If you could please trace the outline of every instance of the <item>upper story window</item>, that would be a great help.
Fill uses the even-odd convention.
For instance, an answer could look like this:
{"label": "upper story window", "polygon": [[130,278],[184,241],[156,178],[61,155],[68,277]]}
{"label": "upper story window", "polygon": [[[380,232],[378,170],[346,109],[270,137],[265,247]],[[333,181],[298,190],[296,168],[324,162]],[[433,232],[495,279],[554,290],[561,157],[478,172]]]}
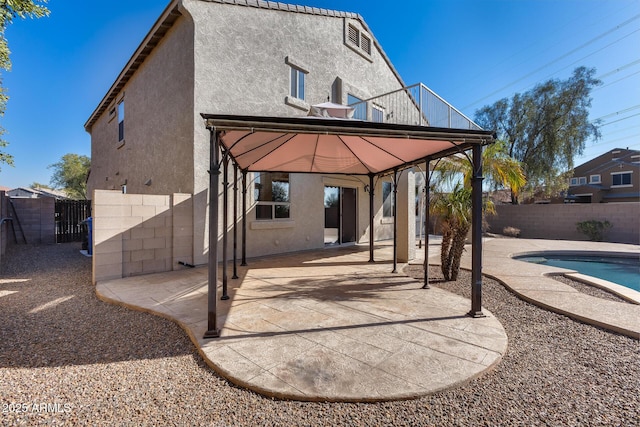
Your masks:
{"label": "upper story window", "polygon": [[357,97],[350,94],[347,95],[347,105],[355,107],[353,118],[359,120],[367,120],[367,104]]}
{"label": "upper story window", "polygon": [[289,83],[288,93],[285,98],[285,104],[307,112],[311,106],[305,101],[307,89],[307,79],[310,69],[304,62],[297,58],[293,58],[292,56],[285,56],[285,64],[288,65]]}
{"label": "upper story window", "polygon": [[631,182],[632,174],[631,170],[626,172],[611,172],[612,178],[612,187],[628,187],[632,186],[632,180]]}
{"label": "upper story window", "polygon": [[368,60],[372,61],[371,57],[372,53],[372,38],[365,32],[360,29],[353,20],[353,23],[346,23],[345,28],[345,44],[359,54]]}
{"label": "upper story window", "polygon": [[256,173],[254,177],[254,197],[256,201],[256,220],[286,219],[290,218],[289,173],[273,173],[265,172],[263,173]]}
{"label": "upper story window", "polygon": [[590,183],[593,184],[597,184],[601,183],[601,175],[597,174],[598,175],[590,175]]}
{"label": "upper story window", "polygon": [[372,105],[372,121],[374,122],[383,123],[384,121],[384,110],[383,108],[376,105]]}
{"label": "upper story window", "polygon": [[294,66],[290,66],[290,96],[301,100],[305,100],[305,77],[306,73],[301,69]]}
{"label": "upper story window", "polygon": [[388,181],[383,181],[382,186],[383,210],[383,218],[394,217],[394,206],[395,200],[394,202],[393,186],[392,182]]}
{"label": "upper story window", "polygon": [[575,177],[570,179],[570,186],[572,186],[585,185],[587,181],[586,182],[586,177]]}
{"label": "upper story window", "polygon": [[125,110],[124,99],[120,100],[117,105],[118,128],[118,141],[123,143],[124,139],[124,130]]}

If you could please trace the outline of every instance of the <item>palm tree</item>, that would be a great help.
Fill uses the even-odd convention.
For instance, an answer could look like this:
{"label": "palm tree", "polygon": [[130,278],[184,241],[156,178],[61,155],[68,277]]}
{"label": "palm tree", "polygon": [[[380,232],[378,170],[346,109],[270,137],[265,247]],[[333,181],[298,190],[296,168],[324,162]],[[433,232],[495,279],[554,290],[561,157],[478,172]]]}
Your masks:
{"label": "palm tree", "polygon": [[[449,194],[441,193],[433,198],[430,211],[442,218],[443,240],[441,250],[441,268],[445,280],[456,280],[459,272],[460,261],[464,250],[464,246],[471,224],[471,212],[472,198],[471,181],[473,172],[471,163],[466,156],[455,156],[441,160],[437,168],[443,182],[452,182],[457,180],[453,189]],[[485,178],[493,187],[508,186],[515,195],[525,184],[526,180],[520,163],[506,154],[505,145],[500,140],[485,148],[482,155],[483,171]],[[486,199],[483,203],[483,214],[494,214],[495,210],[492,203]],[[462,185],[459,180],[461,174],[463,178]]]}
{"label": "palm tree", "polygon": [[441,217],[442,223],[441,268],[445,280],[456,280],[458,275],[461,257],[464,250],[464,245],[471,223],[471,188],[463,186],[458,182],[451,193],[440,193],[434,197],[431,207],[432,211]]}

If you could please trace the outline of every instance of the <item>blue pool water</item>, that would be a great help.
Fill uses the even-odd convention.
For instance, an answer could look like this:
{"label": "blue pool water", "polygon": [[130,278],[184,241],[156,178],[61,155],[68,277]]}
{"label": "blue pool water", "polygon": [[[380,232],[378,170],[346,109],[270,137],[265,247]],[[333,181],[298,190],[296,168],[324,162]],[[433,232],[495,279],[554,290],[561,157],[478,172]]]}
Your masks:
{"label": "blue pool water", "polygon": [[640,258],[620,257],[569,255],[546,255],[542,254],[537,256],[529,256],[515,257],[515,259],[535,263],[559,267],[574,270],[582,274],[602,279],[619,284],[640,292]]}

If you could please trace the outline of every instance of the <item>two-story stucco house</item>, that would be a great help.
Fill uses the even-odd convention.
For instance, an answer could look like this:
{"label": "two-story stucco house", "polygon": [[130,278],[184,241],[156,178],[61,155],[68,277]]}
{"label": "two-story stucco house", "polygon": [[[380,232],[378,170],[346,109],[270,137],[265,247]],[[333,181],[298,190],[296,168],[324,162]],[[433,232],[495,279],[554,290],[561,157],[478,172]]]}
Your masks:
{"label": "two-story stucco house", "polygon": [[572,203],[640,202],[640,151],[620,148],[616,148],[576,167],[573,172],[573,177],[570,178],[569,187],[565,200]]}
{"label": "two-story stucco house", "polygon": [[[92,165],[88,185],[89,191],[110,190],[149,195],[188,194],[192,211],[190,253],[182,253],[181,261],[194,264],[206,263],[208,248],[207,197],[209,180],[209,136],[200,113],[285,117],[308,115],[312,105],[329,101],[341,105],[357,104],[354,113],[356,119],[381,122],[399,118],[411,124],[427,124],[429,120],[419,109],[403,82],[362,17],[357,14],[253,0],[172,0],[84,125],[92,142]],[[369,240],[369,197],[366,193],[369,182],[357,176],[314,174],[250,173],[246,184],[248,192],[247,256],[253,256],[323,247],[327,243],[365,242]],[[393,233],[391,204],[398,203],[397,220],[404,224],[405,240],[398,253],[400,259],[413,259],[415,231],[414,174],[402,173],[396,202],[391,199],[391,178],[380,177],[375,183],[375,240],[392,238]],[[165,264],[137,262],[155,255],[141,252],[145,248],[118,244],[118,250],[133,251],[126,257],[133,262],[122,271],[122,276],[170,269],[175,260],[168,256]],[[394,92],[394,106],[384,100],[359,102]],[[456,117],[468,122],[456,109]],[[112,266],[106,265],[103,270],[108,274]],[[233,170],[227,174],[233,184]]]}

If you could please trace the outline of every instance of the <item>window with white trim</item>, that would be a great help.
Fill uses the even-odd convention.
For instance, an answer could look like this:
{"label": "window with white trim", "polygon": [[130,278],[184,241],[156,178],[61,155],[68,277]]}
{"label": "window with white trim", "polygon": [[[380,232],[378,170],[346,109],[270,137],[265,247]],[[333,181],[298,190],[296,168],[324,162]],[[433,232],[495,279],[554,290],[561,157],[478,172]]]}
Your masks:
{"label": "window with white trim", "polygon": [[289,173],[275,173],[265,172],[263,173],[255,173],[254,180],[254,196],[256,203],[256,220],[262,220],[286,219],[290,218]]}
{"label": "window with white trim", "polygon": [[612,178],[612,187],[628,187],[632,186],[632,180],[631,182],[632,174],[631,170],[626,172],[611,172]]}
{"label": "window with white trim", "polygon": [[601,183],[601,175],[597,174],[598,175],[590,175],[590,181],[588,181],[592,184],[597,184]]}
{"label": "window with white trim", "polygon": [[587,181],[586,177],[575,177],[570,179],[570,186],[586,185]]}
{"label": "window with white trim", "polygon": [[301,69],[291,65],[290,68],[290,96],[301,100],[305,100],[305,77],[306,73]]}

